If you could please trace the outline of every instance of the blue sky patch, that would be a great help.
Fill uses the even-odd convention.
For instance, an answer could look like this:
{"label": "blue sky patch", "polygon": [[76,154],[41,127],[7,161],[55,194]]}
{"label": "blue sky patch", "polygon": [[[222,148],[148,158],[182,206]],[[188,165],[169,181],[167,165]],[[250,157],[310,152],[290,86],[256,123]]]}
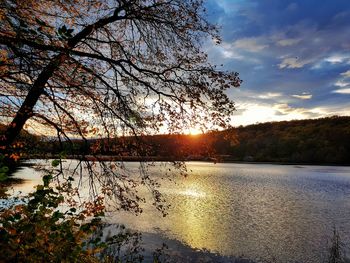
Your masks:
{"label": "blue sky patch", "polygon": [[223,42],[220,46],[208,41],[204,46],[205,50],[209,53],[209,60],[218,65],[224,64],[224,69],[239,72],[241,77],[244,81],[241,88],[230,91],[229,95],[236,102],[237,110],[233,120],[233,125],[247,124],[260,122],[322,117],[336,115],[350,115],[350,0],[324,0],[320,1],[310,0],[291,1],[271,0],[207,0],[205,4],[208,12],[208,19],[220,27]]}

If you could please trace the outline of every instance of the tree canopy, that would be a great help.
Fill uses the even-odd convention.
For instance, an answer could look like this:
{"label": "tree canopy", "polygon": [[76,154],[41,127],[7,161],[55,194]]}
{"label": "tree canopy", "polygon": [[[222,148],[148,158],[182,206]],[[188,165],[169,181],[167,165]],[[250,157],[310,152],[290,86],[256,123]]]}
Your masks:
{"label": "tree canopy", "polygon": [[[0,39],[1,51],[0,72],[1,94],[1,111],[2,121],[10,124],[0,143],[4,147],[11,143],[28,120],[41,132],[54,130],[60,138],[99,136],[107,137],[125,134],[140,134],[157,132],[161,126],[165,126],[169,132],[179,132],[197,122],[213,127],[226,126],[234,106],[224,91],[229,88],[239,86],[241,82],[237,73],[219,71],[207,62],[207,55],[200,50],[204,38],[210,36],[214,41],[219,41],[216,28],[205,20],[202,1],[196,0],[109,1],[95,0],[49,1],[34,1],[4,0],[0,5]],[[47,127],[38,126],[38,123]]]}
{"label": "tree canopy", "polygon": [[[68,142],[79,137],[86,141],[90,138],[102,138],[106,140],[122,136],[153,134],[164,129],[172,133],[180,132],[197,124],[207,129],[227,126],[235,104],[226,95],[226,89],[239,86],[241,82],[236,72],[224,72],[209,63],[207,56],[201,49],[206,40],[220,42],[217,28],[206,20],[203,0],[61,0],[57,1],[31,0],[3,0],[0,4],[0,99],[1,103],[0,122],[8,126],[0,139],[0,153],[18,158],[12,153],[13,142],[25,125],[30,125],[39,133],[57,136],[60,142]],[[147,185],[158,202],[160,193],[155,190],[156,184],[144,172],[141,178],[133,179],[123,174],[122,166],[101,163],[104,179],[99,179],[100,183],[108,187],[107,192],[118,200],[121,208],[138,209],[137,203],[140,199],[132,190],[139,184]],[[133,155],[147,156],[147,149],[140,141],[132,145],[122,146]],[[102,175],[93,171],[90,162],[85,162],[91,176]],[[97,144],[90,147],[97,150],[101,147]]]}

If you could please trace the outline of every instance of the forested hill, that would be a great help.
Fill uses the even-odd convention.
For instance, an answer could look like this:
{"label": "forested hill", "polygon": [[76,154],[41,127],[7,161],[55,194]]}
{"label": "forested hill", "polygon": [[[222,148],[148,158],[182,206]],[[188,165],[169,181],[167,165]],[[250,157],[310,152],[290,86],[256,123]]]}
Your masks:
{"label": "forested hill", "polygon": [[141,137],[137,141],[133,138],[127,137],[105,140],[90,140],[86,146],[82,141],[73,141],[73,144],[65,142],[63,151],[59,146],[58,142],[49,141],[23,133],[21,137],[26,139],[28,157],[46,154],[60,154],[64,152],[67,156],[73,154],[95,154],[116,157],[125,160],[139,160],[139,156],[134,156],[134,148],[141,143],[145,149],[144,155],[155,160],[203,160],[236,161],[270,162],[324,164],[350,164],[350,117],[331,117],[322,119],[288,121],[264,123],[235,128],[230,130],[209,133],[202,135],[158,135]]}
{"label": "forested hill", "polygon": [[164,155],[178,149],[177,155],[186,155],[190,159],[194,159],[204,157],[215,157],[219,160],[269,162],[302,163],[327,164],[350,164],[350,117],[331,117],[318,119],[275,122],[265,123],[240,127],[224,132],[215,132],[204,135],[190,136],[155,136],[149,140],[155,142],[160,146],[154,155]]}
{"label": "forested hill", "polygon": [[246,126],[235,129],[238,143],[218,150],[221,152],[230,155],[240,160],[270,161],[308,163],[327,163],[350,164],[350,117],[333,117],[311,120],[288,121],[267,123]]}

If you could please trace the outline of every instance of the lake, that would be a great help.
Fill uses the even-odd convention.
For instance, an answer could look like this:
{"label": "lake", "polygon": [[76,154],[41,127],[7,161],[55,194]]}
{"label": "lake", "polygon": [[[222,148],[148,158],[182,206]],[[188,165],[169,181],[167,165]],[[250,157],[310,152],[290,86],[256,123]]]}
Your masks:
{"label": "lake", "polygon": [[[291,165],[255,164],[188,162],[189,177],[174,177],[172,181],[160,180],[166,168],[159,163],[150,168],[150,172],[161,181],[161,191],[166,197],[170,205],[168,217],[164,217],[150,205],[145,205],[143,214],[136,216],[122,212],[109,212],[106,220],[111,223],[123,223],[128,227],[156,237],[161,236],[171,240],[177,240],[193,248],[204,249],[226,256],[242,256],[256,261],[267,260],[277,262],[322,262],[327,254],[334,227],[338,230],[345,250],[349,252],[350,240],[350,167],[327,166]],[[25,179],[24,183],[13,187],[10,193],[27,192],[40,182],[40,173],[29,167],[25,167],[16,173],[15,177]],[[137,163],[125,163],[126,167],[132,171],[137,169]]]}

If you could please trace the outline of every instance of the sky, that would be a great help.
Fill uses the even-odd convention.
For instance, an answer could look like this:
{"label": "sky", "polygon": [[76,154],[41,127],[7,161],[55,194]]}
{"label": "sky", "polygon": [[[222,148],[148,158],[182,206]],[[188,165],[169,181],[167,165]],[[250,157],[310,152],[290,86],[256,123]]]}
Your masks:
{"label": "sky", "polygon": [[232,125],[237,126],[272,121],[326,117],[336,115],[350,115],[350,0],[205,0],[209,21],[219,26],[223,42],[217,46],[211,41],[204,44],[204,49],[209,55],[210,62],[219,65],[223,64],[223,69],[238,72],[243,81],[242,86],[238,89],[229,90],[229,96],[236,104],[237,111],[233,117]]}

